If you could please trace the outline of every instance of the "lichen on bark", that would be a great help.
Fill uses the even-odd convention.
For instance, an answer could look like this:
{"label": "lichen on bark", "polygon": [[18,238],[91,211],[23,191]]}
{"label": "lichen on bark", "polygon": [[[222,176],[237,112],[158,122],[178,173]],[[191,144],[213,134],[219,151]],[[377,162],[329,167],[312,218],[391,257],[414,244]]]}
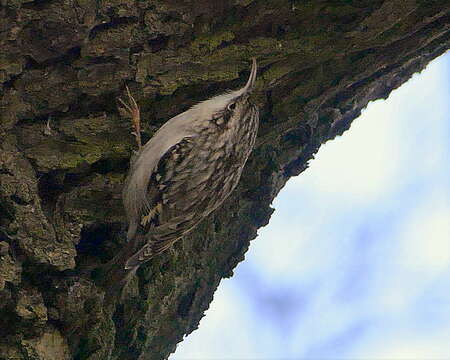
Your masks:
{"label": "lichen on bark", "polygon": [[[449,3],[443,0],[274,0],[184,1],[2,0],[0,8],[0,359],[57,359],[96,360],[166,359],[185,335],[196,329],[222,278],[232,276],[234,268],[242,259],[258,228],[268,223],[272,211],[270,203],[291,176],[300,174],[321,144],[345,132],[369,101],[385,97],[449,47]],[[89,270],[109,260],[124,243],[125,222],[120,193],[134,143],[127,121],[119,117],[115,101],[127,83],[142,108],[144,139],[149,139],[166,120],[201,100],[243,84],[253,55],[257,57],[260,67],[257,85],[262,117],[257,143],[236,192],[191,235],[140,269],[119,303],[108,303]]]}

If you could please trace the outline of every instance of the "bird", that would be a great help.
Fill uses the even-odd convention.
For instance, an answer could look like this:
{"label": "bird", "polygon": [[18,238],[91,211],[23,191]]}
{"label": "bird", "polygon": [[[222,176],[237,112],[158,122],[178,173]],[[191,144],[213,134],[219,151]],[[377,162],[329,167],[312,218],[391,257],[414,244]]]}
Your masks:
{"label": "bird", "polygon": [[111,260],[109,267],[116,267],[115,276],[110,277],[114,284],[125,284],[141,265],[168,249],[177,241],[193,231],[198,224],[221,205],[230,195],[238,184],[244,167],[254,146],[259,126],[259,110],[257,105],[253,103],[251,95],[255,87],[257,72],[257,60],[252,57],[252,65],[249,77],[244,87],[234,91],[229,91],[196,104],[186,111],[168,120],[144,146],[141,141],[140,109],[127,86],[127,99],[118,98],[120,113],[132,119],[133,134],[136,138],[138,149],[132,157],[128,174],[123,188],[122,197],[128,224],[127,241],[122,250]]}

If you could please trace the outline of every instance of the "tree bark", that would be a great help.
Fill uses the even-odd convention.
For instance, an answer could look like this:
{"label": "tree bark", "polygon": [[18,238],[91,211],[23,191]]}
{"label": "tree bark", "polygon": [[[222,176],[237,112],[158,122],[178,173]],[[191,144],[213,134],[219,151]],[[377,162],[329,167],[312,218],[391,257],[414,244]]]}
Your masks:
{"label": "tree bark", "polygon": [[[301,173],[322,143],[344,133],[369,101],[385,97],[449,47],[449,2],[444,0],[179,0],[129,1],[63,0],[1,0],[0,9],[0,359],[102,359],[166,359],[183,337],[196,329],[222,278],[231,276],[260,227],[267,224],[272,213],[271,202],[290,177]],[[262,116],[256,147],[247,164],[238,188],[222,207],[201,224],[193,234],[141,268],[126,289],[121,302],[109,304],[90,270],[112,258],[124,243],[126,226],[121,201],[121,188],[134,145],[129,123],[118,115],[116,100],[127,83],[141,107],[145,141],[168,119],[201,100],[244,84],[251,56],[257,56],[259,67],[257,87]]]}

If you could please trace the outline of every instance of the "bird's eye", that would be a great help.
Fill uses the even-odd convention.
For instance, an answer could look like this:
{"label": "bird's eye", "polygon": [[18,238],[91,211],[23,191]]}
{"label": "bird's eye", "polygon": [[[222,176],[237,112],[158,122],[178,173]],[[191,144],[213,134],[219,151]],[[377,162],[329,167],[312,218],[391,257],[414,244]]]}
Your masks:
{"label": "bird's eye", "polygon": [[230,103],[227,107],[228,110],[233,111],[236,107],[236,103],[232,102],[234,103]]}

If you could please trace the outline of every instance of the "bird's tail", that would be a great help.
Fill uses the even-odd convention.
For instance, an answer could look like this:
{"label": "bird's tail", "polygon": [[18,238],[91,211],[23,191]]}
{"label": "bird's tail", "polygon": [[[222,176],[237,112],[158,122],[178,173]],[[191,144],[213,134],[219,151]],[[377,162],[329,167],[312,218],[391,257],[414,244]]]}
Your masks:
{"label": "bird's tail", "polygon": [[111,303],[116,301],[122,299],[123,293],[129,282],[136,272],[137,268],[129,269],[124,269],[123,267],[111,266],[106,265],[98,270],[100,275],[96,275],[97,279],[96,283],[105,289],[105,298],[106,302]]}
{"label": "bird's tail", "polygon": [[129,258],[133,255],[134,249],[133,243],[129,242],[124,247],[114,258],[94,271],[93,276],[97,284],[105,289],[105,294],[107,302],[111,302],[121,298],[123,291],[136,272],[139,266],[131,267],[125,266]]}
{"label": "bird's tail", "polygon": [[165,251],[173,245],[173,243],[179,238],[176,238],[170,241],[164,241],[159,243],[157,242],[153,244],[148,244],[144,246],[138,251],[128,258],[126,262],[125,267],[127,269],[137,268],[142,264],[148,261],[157,255]]}

